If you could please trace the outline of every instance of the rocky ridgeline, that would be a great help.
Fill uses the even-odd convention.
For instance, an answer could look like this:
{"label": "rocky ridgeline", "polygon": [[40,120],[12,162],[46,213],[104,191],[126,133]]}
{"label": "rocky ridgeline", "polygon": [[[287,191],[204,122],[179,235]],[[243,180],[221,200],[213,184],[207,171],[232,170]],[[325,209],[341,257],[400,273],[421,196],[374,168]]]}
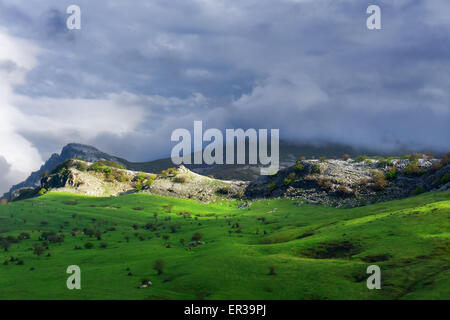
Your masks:
{"label": "rocky ridgeline", "polygon": [[52,173],[42,178],[40,187],[34,190],[42,194],[49,191],[56,192],[71,192],[79,194],[94,196],[114,196],[137,192],[142,192],[181,198],[189,198],[207,202],[218,197],[225,198],[241,198],[247,185],[243,182],[217,180],[194,173],[182,166],[165,170],[158,174],[146,173],[127,170],[119,165],[105,161],[101,161],[94,163],[78,160],[69,160],[55,168]]}
{"label": "rocky ridgeline", "polygon": [[4,198],[11,200],[18,197],[23,190],[24,189],[33,189],[40,186],[41,178],[48,172],[54,169],[59,164],[69,159],[77,159],[79,158],[88,161],[93,162],[101,160],[106,160],[115,162],[123,165],[124,160],[120,158],[112,156],[99,150],[94,147],[76,143],[70,143],[63,148],[60,154],[55,153],[43,164],[39,170],[32,172],[26,180],[16,185],[12,186],[9,192],[3,195]]}
{"label": "rocky ridgeline", "polygon": [[303,199],[308,203],[323,204],[338,207],[350,207],[403,198],[428,191],[437,190],[448,190],[450,186],[449,180],[450,170],[448,154],[443,160],[412,157],[408,159],[375,160],[365,159],[361,161],[347,160],[299,160],[296,165],[280,171],[277,175],[273,176],[262,177],[250,184],[246,190],[245,196],[249,198],[280,198]]}
{"label": "rocky ridgeline", "polygon": [[448,190],[450,186],[449,178],[450,174],[449,155],[441,159],[429,159],[413,156],[409,159],[400,159],[378,160],[364,159],[359,161],[351,160],[299,160],[295,165],[282,170],[273,176],[263,176],[252,182],[219,180],[194,173],[183,166],[167,169],[157,174],[132,171],[117,163],[106,160],[91,162],[79,160],[67,160],[53,169],[42,178],[38,187],[15,190],[11,198],[17,200],[50,192],[69,192],[93,196],[114,196],[136,192],[142,192],[181,198],[188,198],[208,202],[220,199],[240,199],[251,200],[267,198],[286,198],[304,200],[308,203],[321,204],[339,207],[354,207],[384,201],[398,199],[433,190]]}

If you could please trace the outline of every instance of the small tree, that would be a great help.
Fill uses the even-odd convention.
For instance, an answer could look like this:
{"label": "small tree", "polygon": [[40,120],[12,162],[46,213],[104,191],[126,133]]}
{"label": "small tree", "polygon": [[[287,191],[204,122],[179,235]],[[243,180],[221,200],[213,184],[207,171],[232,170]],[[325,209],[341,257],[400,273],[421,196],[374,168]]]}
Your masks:
{"label": "small tree", "polygon": [[11,242],[7,240],[2,240],[0,243],[0,247],[2,247],[3,248],[5,252],[7,252],[11,245]]}
{"label": "small tree", "polygon": [[179,240],[181,245],[184,246],[185,242],[185,240],[186,239],[182,238]]}
{"label": "small tree", "polygon": [[275,275],[276,274],[275,271],[275,266],[270,266],[269,269],[269,275]]}
{"label": "small tree", "polygon": [[94,246],[94,244],[89,242],[84,245],[86,249],[92,249]]}
{"label": "small tree", "polygon": [[158,259],[157,261],[156,259],[153,269],[155,270],[158,272],[158,276],[159,275],[163,274],[163,272],[165,264],[164,260],[160,259]]}
{"label": "small tree", "polygon": [[32,246],[34,247],[33,253],[37,255],[39,257],[44,251],[44,249],[40,244],[36,243]]}
{"label": "small tree", "polygon": [[192,237],[192,240],[195,241],[200,241],[203,237],[203,236],[200,232],[196,232]]}

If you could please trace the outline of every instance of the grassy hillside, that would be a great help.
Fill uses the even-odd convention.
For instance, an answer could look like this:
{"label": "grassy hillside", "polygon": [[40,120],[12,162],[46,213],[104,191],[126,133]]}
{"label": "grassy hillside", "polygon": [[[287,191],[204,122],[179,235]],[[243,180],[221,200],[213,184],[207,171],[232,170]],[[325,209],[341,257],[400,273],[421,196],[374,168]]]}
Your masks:
{"label": "grassy hillside", "polygon": [[[340,209],[303,204],[288,200],[259,201],[238,209],[239,202],[227,201],[205,204],[196,201],[141,194],[132,194],[118,197],[100,198],[54,193],[40,197],[0,206],[0,244],[10,243],[8,250],[0,249],[0,299],[450,299],[449,245],[450,191],[425,194],[407,199],[352,209]],[[366,286],[366,267],[372,264],[380,265],[382,272],[382,290],[368,290]],[[68,265],[80,265],[82,272],[82,290],[69,291],[66,287]],[[205,244],[193,248],[187,246],[195,232],[201,232]],[[158,275],[153,266],[157,259],[163,259],[165,266],[162,274]],[[32,252],[35,244],[46,247],[46,240],[49,247],[39,257]],[[151,280],[154,286],[144,289],[138,289],[142,279]],[[94,248],[86,250],[85,243],[92,243]],[[183,247],[179,239],[185,239]],[[271,266],[275,274],[269,274]]]}

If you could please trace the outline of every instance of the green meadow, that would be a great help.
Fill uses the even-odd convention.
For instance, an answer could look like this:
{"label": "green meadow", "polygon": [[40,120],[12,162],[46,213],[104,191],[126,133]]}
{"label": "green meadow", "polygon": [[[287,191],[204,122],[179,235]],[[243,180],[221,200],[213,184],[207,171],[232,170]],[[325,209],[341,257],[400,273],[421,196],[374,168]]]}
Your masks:
{"label": "green meadow", "polygon": [[[407,199],[348,209],[309,205],[293,200],[260,200],[246,206],[244,202],[217,200],[213,203],[205,204],[197,201],[164,197],[146,194],[133,194],[115,197],[99,198],[60,193],[51,193],[36,198],[0,205],[0,299],[300,299],[450,299],[450,219],[450,191],[427,193]],[[367,267],[374,264],[381,267],[381,290],[369,290],[366,285]],[[78,265],[81,269],[81,290],[68,290],[66,268],[71,265]],[[188,245],[194,236],[205,243],[194,247]],[[142,280],[152,281],[152,287],[139,289]],[[154,269],[156,260],[162,260],[161,273]]]}

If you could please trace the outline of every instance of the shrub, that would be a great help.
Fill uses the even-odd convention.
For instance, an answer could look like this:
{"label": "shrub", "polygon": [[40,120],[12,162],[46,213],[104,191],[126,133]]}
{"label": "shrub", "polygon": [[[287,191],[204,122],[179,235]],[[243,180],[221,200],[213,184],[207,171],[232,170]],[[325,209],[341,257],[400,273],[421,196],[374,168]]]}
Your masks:
{"label": "shrub", "polygon": [[359,182],[359,185],[362,186],[367,186],[369,182],[368,178],[364,178],[366,177],[362,178]]}
{"label": "shrub", "polygon": [[269,275],[276,275],[275,270],[275,266],[270,266],[269,269]]}
{"label": "shrub", "polygon": [[91,170],[94,165],[94,169],[96,167],[109,167],[119,169],[126,169],[126,167],[122,165],[112,161],[106,160],[100,160],[96,162],[91,166]]}
{"label": "shrub", "polygon": [[450,174],[448,173],[446,174],[445,175],[441,177],[440,182],[440,184],[445,184],[449,182],[450,178]]}
{"label": "shrub", "polygon": [[374,182],[373,185],[373,189],[377,191],[381,191],[385,189],[386,188],[388,183],[387,182],[385,177],[382,172],[381,172],[377,170],[373,170],[372,173],[372,177]]}
{"label": "shrub", "polygon": [[287,185],[291,184],[292,180],[288,178],[286,178],[283,180],[283,184],[286,186],[289,186]]}
{"label": "shrub", "polygon": [[86,243],[85,243],[84,247],[87,249],[91,249],[94,248],[94,244],[90,242]]}
{"label": "shrub", "polygon": [[146,186],[149,187],[155,182],[155,177],[151,176],[152,177],[149,177],[145,183]]}
{"label": "shrub", "polygon": [[178,176],[174,178],[174,182],[178,183],[183,184],[187,182],[187,177],[185,176]]}
{"label": "shrub", "polygon": [[434,162],[431,167],[430,170],[433,172],[435,172],[441,169],[442,168],[442,164],[439,162]]}
{"label": "shrub", "polygon": [[103,242],[99,245],[99,248],[103,249],[107,248],[107,243]]}
{"label": "shrub", "polygon": [[356,157],[355,160],[357,162],[362,162],[368,159],[369,158],[365,155],[360,155]]}
{"label": "shrub", "polygon": [[146,180],[147,179],[147,175],[145,173],[141,172],[139,172],[137,176],[133,179],[139,183],[143,183],[145,179]]}
{"label": "shrub", "polygon": [[200,232],[196,232],[192,237],[192,241],[200,241],[203,237],[203,236]]}
{"label": "shrub", "polygon": [[294,170],[297,172],[301,172],[304,171],[305,167],[303,164],[298,164],[294,166]]}
{"label": "shrub", "polygon": [[295,180],[296,178],[296,174],[293,172],[289,174],[288,177],[290,180]]}
{"label": "shrub", "polygon": [[414,175],[418,176],[422,175],[426,172],[425,169],[419,167],[417,159],[412,161],[410,161],[408,165],[405,168],[403,172],[407,175]]}
{"label": "shrub", "polygon": [[318,185],[323,189],[321,190],[328,191],[330,189],[332,184],[331,181],[323,179],[319,179],[318,181]]}
{"label": "shrub", "polygon": [[160,259],[159,259],[155,261],[153,269],[157,271],[159,276],[160,275],[163,274],[165,264],[164,260]]}
{"label": "shrub", "polygon": [[47,193],[47,189],[43,188],[42,187],[38,193],[40,196],[45,195],[43,194]]}
{"label": "shrub", "polygon": [[425,192],[425,190],[423,186],[420,186],[416,187],[414,191],[413,190],[412,195],[417,195],[421,194]]}
{"label": "shrub", "polygon": [[135,191],[139,191],[138,192],[142,190],[143,189],[143,185],[141,183],[137,183],[135,186]]}
{"label": "shrub", "polygon": [[342,159],[346,161],[350,159],[350,155],[348,154],[343,154],[341,157]]}
{"label": "shrub", "polygon": [[346,196],[354,194],[354,191],[350,188],[348,188],[344,185],[339,185],[337,189],[338,193],[339,193],[344,196]]}
{"label": "shrub", "polygon": [[393,159],[391,158],[380,158],[379,160],[380,166],[384,167],[390,165],[392,165],[393,161]]}
{"label": "shrub", "polygon": [[276,184],[274,183],[272,183],[268,185],[268,188],[269,192],[273,192],[276,188]]}
{"label": "shrub", "polygon": [[80,171],[87,171],[89,167],[88,166],[85,162],[77,162],[75,166],[76,169]]}
{"label": "shrub", "polygon": [[326,162],[327,158],[323,156],[319,158],[319,161],[322,162]]}
{"label": "shrub", "polygon": [[445,166],[449,164],[450,162],[450,153],[448,153],[444,155],[440,162],[441,166]]}
{"label": "shrub", "polygon": [[319,165],[315,165],[314,167],[313,165],[312,172],[313,173],[320,173],[321,171],[321,169]]}
{"label": "shrub", "polygon": [[391,180],[389,181],[395,180],[397,173],[395,168],[391,168],[386,172],[385,176],[387,180]]}
{"label": "shrub", "polygon": [[33,248],[33,253],[39,257],[44,251],[44,249],[40,244],[36,243],[34,243],[33,246],[34,250]]}
{"label": "shrub", "polygon": [[380,191],[384,190],[387,186],[387,183],[385,179],[383,178],[379,178],[374,181],[373,187],[376,191]]}

